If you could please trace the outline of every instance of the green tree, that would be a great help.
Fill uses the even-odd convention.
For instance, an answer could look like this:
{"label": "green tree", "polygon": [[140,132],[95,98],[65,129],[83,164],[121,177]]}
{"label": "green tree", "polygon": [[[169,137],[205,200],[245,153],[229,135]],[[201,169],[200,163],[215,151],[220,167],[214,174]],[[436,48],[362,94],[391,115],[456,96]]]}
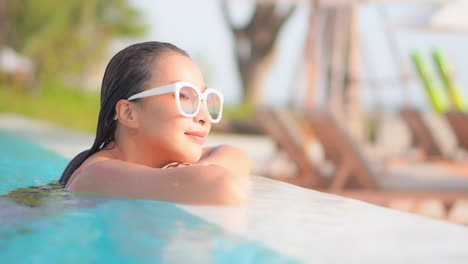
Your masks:
{"label": "green tree", "polygon": [[52,80],[57,81],[62,81],[71,74],[79,79],[90,66],[101,59],[113,38],[120,37],[140,36],[146,31],[141,20],[139,11],[130,5],[128,0],[34,0],[6,0],[6,23],[5,44],[12,47],[20,53],[30,58],[34,62],[36,78],[40,82]]}

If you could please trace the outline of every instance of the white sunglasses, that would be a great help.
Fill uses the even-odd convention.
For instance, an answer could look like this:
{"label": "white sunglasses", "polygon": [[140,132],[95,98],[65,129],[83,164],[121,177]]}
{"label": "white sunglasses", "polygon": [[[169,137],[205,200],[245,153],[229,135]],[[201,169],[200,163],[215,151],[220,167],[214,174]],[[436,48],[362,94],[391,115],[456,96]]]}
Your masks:
{"label": "white sunglasses", "polygon": [[[209,88],[202,93],[199,88],[192,84],[187,82],[177,82],[166,85],[149,89],[131,96],[126,100],[133,100],[146,97],[160,95],[174,92],[176,100],[176,104],[181,115],[185,117],[194,118],[199,112],[203,100],[205,102],[205,106],[210,115],[212,123],[217,123],[221,120],[224,100],[223,95],[220,91]],[[117,115],[115,115],[114,120],[118,119]]]}

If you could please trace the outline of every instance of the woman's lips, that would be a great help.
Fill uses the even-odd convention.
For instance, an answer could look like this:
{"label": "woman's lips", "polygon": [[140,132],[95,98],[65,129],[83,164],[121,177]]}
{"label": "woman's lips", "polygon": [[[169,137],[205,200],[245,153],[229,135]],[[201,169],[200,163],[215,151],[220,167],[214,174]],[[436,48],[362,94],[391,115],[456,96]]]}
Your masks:
{"label": "woman's lips", "polygon": [[199,143],[203,144],[205,141],[208,133],[204,132],[185,132],[184,134],[198,143]]}

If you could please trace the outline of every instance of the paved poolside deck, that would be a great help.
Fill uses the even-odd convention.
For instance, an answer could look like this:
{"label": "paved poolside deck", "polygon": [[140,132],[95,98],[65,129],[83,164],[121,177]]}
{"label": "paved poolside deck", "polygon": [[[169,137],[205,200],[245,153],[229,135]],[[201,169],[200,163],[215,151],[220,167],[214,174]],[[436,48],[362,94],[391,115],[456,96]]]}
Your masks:
{"label": "paved poolside deck", "polygon": [[[258,176],[252,176],[252,186],[249,202],[241,206],[231,207],[178,205],[183,209],[190,213],[247,239],[260,242],[280,253],[308,263],[468,263],[468,227],[376,206],[358,201],[318,192]],[[91,145],[94,136],[62,128],[44,122],[9,114],[0,114],[0,130],[5,130],[38,143],[69,158]],[[243,148],[250,153],[254,160],[263,160],[269,155],[273,144],[265,137],[252,138],[230,135],[213,135],[207,144],[229,143]]]}

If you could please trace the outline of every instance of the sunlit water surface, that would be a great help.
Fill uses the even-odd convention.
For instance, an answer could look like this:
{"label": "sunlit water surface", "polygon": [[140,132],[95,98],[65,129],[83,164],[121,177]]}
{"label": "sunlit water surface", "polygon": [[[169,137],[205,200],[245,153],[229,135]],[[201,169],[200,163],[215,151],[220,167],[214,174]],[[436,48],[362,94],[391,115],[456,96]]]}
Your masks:
{"label": "sunlit water surface", "polygon": [[171,202],[137,200],[107,197],[85,196],[79,198],[56,183],[63,169],[68,163],[67,159],[38,145],[0,130],[0,227],[0,263],[237,263],[299,263],[296,260],[280,254],[255,241],[250,241],[229,233],[218,227],[186,212]]}

